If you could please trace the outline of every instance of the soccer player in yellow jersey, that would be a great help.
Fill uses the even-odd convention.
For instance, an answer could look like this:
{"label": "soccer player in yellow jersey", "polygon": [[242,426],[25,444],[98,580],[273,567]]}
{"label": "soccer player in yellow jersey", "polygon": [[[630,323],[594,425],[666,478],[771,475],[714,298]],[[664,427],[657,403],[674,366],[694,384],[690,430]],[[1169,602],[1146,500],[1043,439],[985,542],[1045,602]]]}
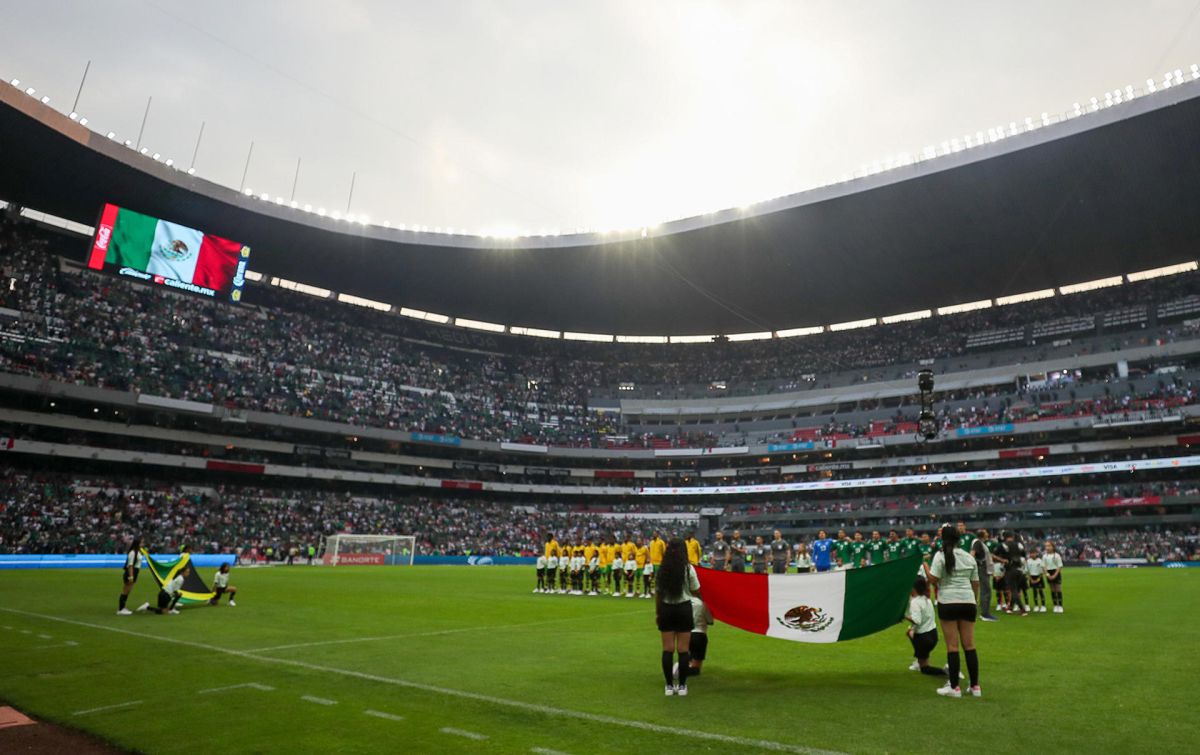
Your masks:
{"label": "soccer player in yellow jersey", "polygon": [[685,544],[687,556],[690,565],[694,566],[699,565],[702,554],[702,548],[700,543],[696,538],[694,532],[689,532]]}
{"label": "soccer player in yellow jersey", "polygon": [[650,551],[650,562],[656,571],[661,564],[666,547],[666,544],[657,531],[655,531],[649,545]]}
{"label": "soccer player in yellow jersey", "polygon": [[653,575],[654,567],[651,560],[651,547],[641,543],[639,538],[639,545],[636,556],[638,570],[642,575],[642,597],[647,599],[651,597],[650,591],[653,584]]}
{"label": "soccer player in yellow jersey", "polygon": [[602,542],[599,548],[600,567],[602,584],[605,591],[610,591],[611,587],[611,578],[613,557],[612,550],[612,546],[607,542]]}
{"label": "soccer player in yellow jersey", "polygon": [[575,594],[583,595],[584,591],[585,576],[587,572],[586,546],[581,543],[574,546],[573,551],[573,556],[576,567],[573,574],[574,586]]}
{"label": "soccer player in yellow jersey", "polygon": [[559,544],[553,533],[547,533],[544,556],[548,559],[552,556],[557,557],[559,554]]}
{"label": "soccer player in yellow jersey", "polygon": [[588,595],[598,595],[599,573],[599,550],[594,537],[589,539],[588,544],[585,548],[585,567],[590,587]]}
{"label": "soccer player in yellow jersey", "polygon": [[559,570],[559,593],[564,593],[568,592],[569,567],[572,554],[572,549],[569,542],[564,541],[560,547]]}

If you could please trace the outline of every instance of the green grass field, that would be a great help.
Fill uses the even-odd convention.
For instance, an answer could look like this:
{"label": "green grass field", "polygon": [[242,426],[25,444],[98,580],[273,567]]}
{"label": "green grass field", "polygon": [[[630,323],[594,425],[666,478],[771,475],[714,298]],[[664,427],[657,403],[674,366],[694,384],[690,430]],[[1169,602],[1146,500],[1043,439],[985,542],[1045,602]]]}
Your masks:
{"label": "green grass field", "polygon": [[[124,748],[148,752],[410,752],[583,753],[811,751],[868,752],[1192,752],[1199,731],[1190,709],[1200,690],[1194,663],[1200,615],[1200,573],[1188,569],[1069,570],[1065,578],[1067,611],[978,625],[984,698],[952,700],[935,696],[936,680],[907,670],[911,655],[901,627],[853,642],[823,647],[769,639],[719,625],[711,631],[709,662],[687,698],[664,698],[651,601],[532,594],[532,569],[448,567],[234,569],[241,595],[237,608],[186,608],[180,616],[114,616],[119,577],[114,570],[0,572],[0,698],[36,716],[92,732]],[[143,572],[130,606],[152,598],[152,580]]]}

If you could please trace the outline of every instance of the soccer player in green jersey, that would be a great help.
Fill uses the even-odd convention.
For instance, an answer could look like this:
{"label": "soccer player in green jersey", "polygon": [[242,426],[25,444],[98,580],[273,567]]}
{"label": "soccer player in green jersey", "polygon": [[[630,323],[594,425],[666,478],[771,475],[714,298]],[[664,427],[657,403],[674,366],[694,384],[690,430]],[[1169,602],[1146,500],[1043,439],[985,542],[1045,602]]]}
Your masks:
{"label": "soccer player in green jersey", "polygon": [[871,533],[871,539],[867,542],[865,547],[867,559],[869,565],[874,565],[883,564],[885,557],[885,541],[882,540],[881,534],[877,529]]}
{"label": "soccer player in green jersey", "polygon": [[888,539],[885,545],[884,550],[885,560],[890,561],[897,560],[903,557],[905,554],[903,543],[900,539],[896,530],[890,530]]}
{"label": "soccer player in green jersey", "polygon": [[850,547],[852,568],[858,568],[864,566],[866,561],[866,543],[863,538],[862,531],[856,531]]}
{"label": "soccer player in green jersey", "polygon": [[958,521],[956,527],[959,534],[959,543],[958,547],[970,554],[972,551],[972,546],[975,539],[975,535],[969,531],[963,521]]}
{"label": "soccer player in green jersey", "polygon": [[918,551],[920,540],[916,537],[913,528],[907,528],[905,531],[905,536],[901,541],[901,552],[902,556],[910,555],[914,552]]}
{"label": "soccer player in green jersey", "polygon": [[834,548],[838,566],[843,569],[852,568],[853,564],[851,562],[852,555],[851,550],[851,542],[848,538],[845,530],[839,530]]}

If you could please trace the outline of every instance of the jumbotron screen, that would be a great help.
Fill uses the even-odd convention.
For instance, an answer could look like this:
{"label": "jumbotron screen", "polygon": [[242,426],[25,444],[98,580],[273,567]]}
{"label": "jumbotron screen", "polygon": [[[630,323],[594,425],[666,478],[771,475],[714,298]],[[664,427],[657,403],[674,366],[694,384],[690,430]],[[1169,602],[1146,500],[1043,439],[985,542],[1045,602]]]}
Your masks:
{"label": "jumbotron screen", "polygon": [[250,254],[248,246],[195,229],[107,203],[102,210],[87,262],[88,267],[208,297],[240,301]]}

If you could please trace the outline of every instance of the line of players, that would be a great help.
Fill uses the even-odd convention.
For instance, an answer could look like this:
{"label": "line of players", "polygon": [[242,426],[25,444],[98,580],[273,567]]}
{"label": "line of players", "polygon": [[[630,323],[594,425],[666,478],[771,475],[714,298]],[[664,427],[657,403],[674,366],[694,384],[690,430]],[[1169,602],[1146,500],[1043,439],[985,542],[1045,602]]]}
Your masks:
{"label": "line of players", "polygon": [[[661,564],[667,544],[656,530],[648,540],[630,535],[622,539],[611,535],[600,538],[591,537],[577,543],[559,542],[552,533],[547,533],[543,553],[536,562],[537,584],[534,593],[550,593],[597,596],[603,594],[619,597],[649,599],[653,597],[655,572]],[[694,565],[701,561],[701,545],[692,532],[685,539],[690,563]]]}

